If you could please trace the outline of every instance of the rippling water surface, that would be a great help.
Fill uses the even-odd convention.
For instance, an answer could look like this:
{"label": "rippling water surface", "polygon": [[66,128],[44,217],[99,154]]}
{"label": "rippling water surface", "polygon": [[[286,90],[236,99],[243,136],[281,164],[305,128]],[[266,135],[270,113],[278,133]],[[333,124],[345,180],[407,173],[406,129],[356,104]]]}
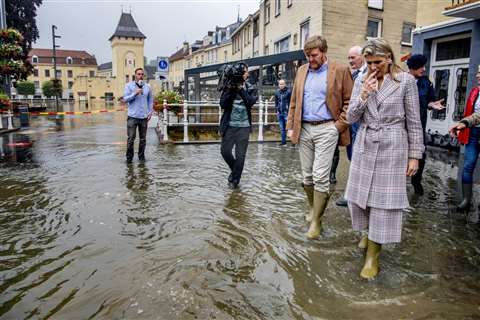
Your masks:
{"label": "rippling water surface", "polygon": [[[412,208],[406,215],[402,244],[395,246],[386,246],[381,257],[381,273],[375,281],[363,281],[358,276],[363,260],[363,252],[355,247],[359,236],[352,231],[347,209],[335,207],[334,201],[344,192],[347,163],[343,157],[332,199],[326,213],[324,233],[318,241],[307,241],[304,235],[307,227],[302,217],[307,208],[301,187],[298,154],[295,148],[282,148],[272,144],[250,144],[241,189],[231,191],[226,185],[227,169],[219,154],[219,145],[159,145],[153,129],[149,129],[146,164],[125,165],[125,119],[123,115],[107,114],[64,119],[59,128],[52,119],[36,118],[30,130],[0,138],[3,153],[0,169],[0,319],[480,319],[480,229],[478,224],[467,223],[464,215],[454,212],[457,169],[455,156],[440,152],[430,154],[425,175],[426,196],[411,199]],[[33,141],[33,147],[12,149],[8,144],[17,141]]]}

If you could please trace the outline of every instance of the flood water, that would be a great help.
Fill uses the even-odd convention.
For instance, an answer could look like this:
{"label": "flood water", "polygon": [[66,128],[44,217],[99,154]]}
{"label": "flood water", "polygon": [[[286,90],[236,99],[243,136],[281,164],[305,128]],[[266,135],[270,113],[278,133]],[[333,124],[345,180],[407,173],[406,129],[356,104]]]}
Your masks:
{"label": "flood water", "polygon": [[[53,118],[41,117],[33,119],[31,128],[0,138],[0,319],[354,319],[480,319],[480,225],[467,222],[465,215],[455,212],[457,181],[457,155],[441,151],[430,151],[425,174],[425,196],[411,199],[412,207],[405,216],[403,242],[396,246],[385,246],[381,256],[381,274],[372,282],[359,278],[364,252],[356,247],[359,237],[352,231],[347,209],[336,207],[334,202],[344,191],[348,163],[343,152],[333,196],[327,209],[322,238],[309,242],[304,235],[308,227],[302,217],[308,208],[302,190],[298,150],[292,147],[282,148],[272,143],[250,144],[240,190],[230,190],[227,186],[227,169],[219,154],[219,145],[160,145],[153,129],[148,131],[146,163],[125,164],[126,119],[121,112],[66,118],[57,124]],[[28,142],[22,147],[12,147],[14,142]]]}

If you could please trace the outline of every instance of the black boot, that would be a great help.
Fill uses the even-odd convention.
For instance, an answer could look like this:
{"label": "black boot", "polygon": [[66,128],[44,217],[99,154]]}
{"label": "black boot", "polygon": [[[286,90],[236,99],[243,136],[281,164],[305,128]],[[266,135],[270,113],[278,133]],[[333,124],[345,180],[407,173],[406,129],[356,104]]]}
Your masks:
{"label": "black boot", "polygon": [[337,144],[337,147],[336,147],[332,161],[332,165],[330,173],[330,177],[329,179],[331,184],[335,184],[337,182],[336,177],[336,172],[339,162],[340,157],[339,156],[339,149]]}
{"label": "black boot", "polygon": [[461,203],[457,206],[457,209],[460,210],[464,211],[469,209],[470,207],[472,196],[472,192],[473,184],[464,184],[466,183],[462,184],[462,191],[463,199]]}

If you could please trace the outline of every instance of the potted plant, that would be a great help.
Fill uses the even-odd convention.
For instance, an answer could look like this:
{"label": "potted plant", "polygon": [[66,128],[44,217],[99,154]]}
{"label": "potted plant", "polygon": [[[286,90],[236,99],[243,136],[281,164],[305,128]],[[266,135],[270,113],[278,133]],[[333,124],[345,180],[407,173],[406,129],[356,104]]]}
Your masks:
{"label": "potted plant", "polygon": [[162,113],[164,108],[164,102],[166,102],[166,106],[167,110],[172,112],[177,115],[182,112],[183,107],[182,104],[183,103],[182,98],[179,94],[173,91],[161,91],[155,96],[154,103],[154,110],[159,113]]}

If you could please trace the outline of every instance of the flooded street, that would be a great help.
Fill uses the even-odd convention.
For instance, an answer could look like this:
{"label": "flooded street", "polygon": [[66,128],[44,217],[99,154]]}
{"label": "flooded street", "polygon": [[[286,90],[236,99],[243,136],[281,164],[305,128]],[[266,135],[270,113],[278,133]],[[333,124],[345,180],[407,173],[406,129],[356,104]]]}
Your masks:
{"label": "flooded street", "polygon": [[[308,208],[302,188],[298,150],[292,147],[282,148],[273,143],[250,144],[240,190],[230,190],[227,186],[227,167],[221,158],[218,144],[192,145],[159,145],[154,128],[147,133],[146,163],[125,164],[126,120],[123,112],[96,115],[67,117],[57,126],[54,119],[45,116],[32,119],[32,127],[0,138],[3,154],[0,164],[0,319],[361,319],[480,319],[480,225],[466,222],[465,215],[455,212],[457,181],[457,154],[444,151],[430,151],[424,176],[425,197],[415,198],[409,185],[412,209],[406,213],[402,243],[397,246],[385,246],[381,256],[381,271],[377,279],[368,282],[358,277],[363,261],[363,251],[356,246],[360,236],[352,231],[347,209],[335,207],[335,200],[342,195],[345,188],[348,162],[342,152],[335,190],[326,212],[323,235],[317,241],[308,241],[304,235],[308,227],[302,216]],[[12,147],[17,142],[29,142],[18,147]]]}

